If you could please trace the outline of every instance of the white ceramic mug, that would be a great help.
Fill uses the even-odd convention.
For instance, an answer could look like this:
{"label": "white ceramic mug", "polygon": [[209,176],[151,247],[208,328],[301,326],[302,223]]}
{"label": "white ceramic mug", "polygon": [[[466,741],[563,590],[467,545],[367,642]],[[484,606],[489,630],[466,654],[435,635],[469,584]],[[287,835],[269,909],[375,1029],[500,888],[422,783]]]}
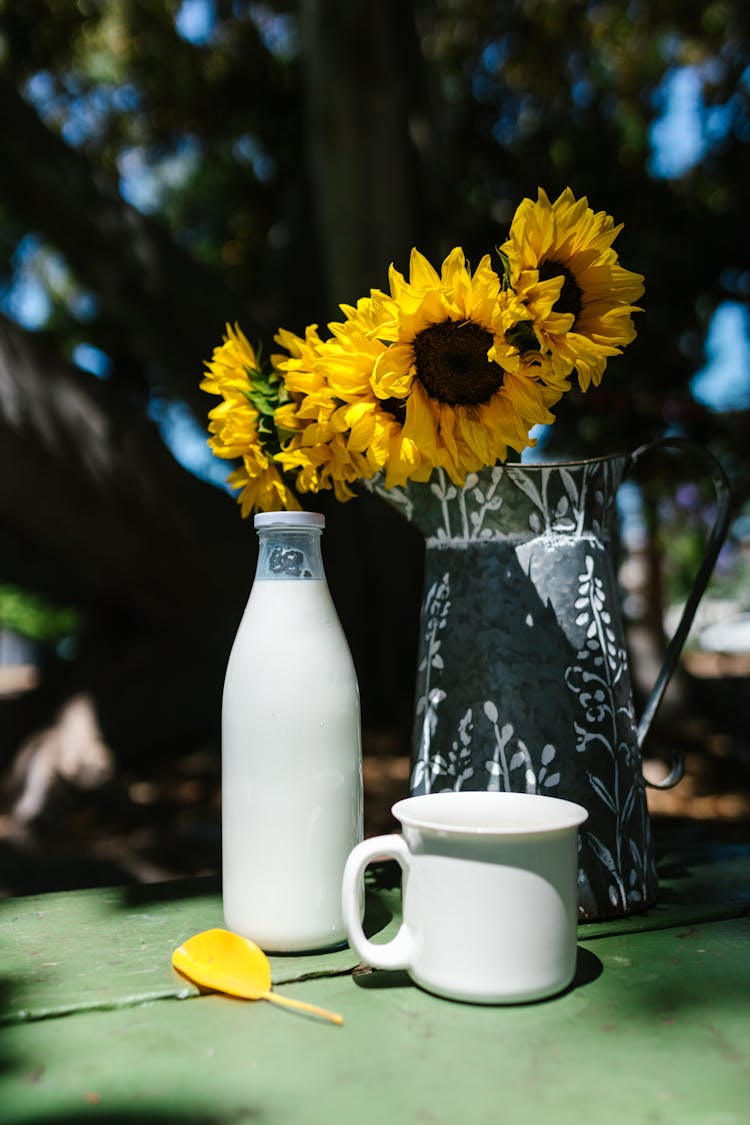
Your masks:
{"label": "white ceramic mug", "polygon": [[[452,999],[486,1004],[531,1001],[559,992],[571,983],[576,970],[577,882],[577,829],[589,815],[582,806],[552,797],[516,793],[463,791],[421,795],[395,803],[392,814],[402,823],[403,834],[373,837],[356,846],[347,860],[342,885],[343,916],[351,947],[370,966],[385,969],[406,969],[414,982],[432,993]],[[360,922],[364,871],[370,861],[395,857],[402,869],[403,924],[391,942],[379,944],[366,939]]]}

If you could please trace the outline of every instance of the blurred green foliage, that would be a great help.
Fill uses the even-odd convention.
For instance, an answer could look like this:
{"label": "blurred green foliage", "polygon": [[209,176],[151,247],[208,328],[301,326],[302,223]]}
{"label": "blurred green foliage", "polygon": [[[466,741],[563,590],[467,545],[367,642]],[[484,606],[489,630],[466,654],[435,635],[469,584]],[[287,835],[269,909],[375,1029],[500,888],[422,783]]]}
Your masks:
{"label": "blurred green foliage", "polygon": [[73,608],[56,606],[47,599],[16,586],[3,584],[0,587],[0,630],[5,629],[37,642],[50,642],[74,635],[81,626],[81,615]]}

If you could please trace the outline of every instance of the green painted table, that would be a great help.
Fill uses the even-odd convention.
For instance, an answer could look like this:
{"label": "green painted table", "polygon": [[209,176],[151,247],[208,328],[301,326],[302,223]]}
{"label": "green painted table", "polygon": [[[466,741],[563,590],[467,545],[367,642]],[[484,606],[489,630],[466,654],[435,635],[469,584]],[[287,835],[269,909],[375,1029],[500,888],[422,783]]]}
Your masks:
{"label": "green painted table", "polygon": [[[222,1123],[448,1123],[605,1122],[744,1125],[750,1120],[750,845],[714,845],[708,838],[673,833],[660,841],[661,900],[649,913],[620,922],[580,926],[578,976],[568,992],[544,1002],[513,1007],[482,1008],[440,1000],[415,988],[404,974],[362,971],[347,948],[330,954],[271,958],[276,989],[340,1012],[347,1022],[340,1028],[273,1005],[200,994],[170,968],[171,950],[194,932],[222,923],[219,889],[210,881],[50,894],[0,901],[0,1124],[97,1122]],[[387,938],[397,925],[398,898],[391,867],[374,869],[366,913],[370,929]]]}

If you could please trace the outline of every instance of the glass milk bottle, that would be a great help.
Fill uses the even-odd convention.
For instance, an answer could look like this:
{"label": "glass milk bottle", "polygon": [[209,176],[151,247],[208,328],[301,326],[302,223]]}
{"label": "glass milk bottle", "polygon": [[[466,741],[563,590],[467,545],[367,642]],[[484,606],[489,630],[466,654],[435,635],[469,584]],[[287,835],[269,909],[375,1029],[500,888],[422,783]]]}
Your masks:
{"label": "glass milk bottle", "polygon": [[346,941],[340,903],[343,869],[349,852],[362,837],[362,779],[359,692],[352,658],[326,582],[320,547],[324,516],[307,512],[272,512],[255,515],[259,552],[255,580],[228,662],[222,706],[222,828],[224,917],[227,928],[248,937],[266,951],[293,951],[331,947]]}

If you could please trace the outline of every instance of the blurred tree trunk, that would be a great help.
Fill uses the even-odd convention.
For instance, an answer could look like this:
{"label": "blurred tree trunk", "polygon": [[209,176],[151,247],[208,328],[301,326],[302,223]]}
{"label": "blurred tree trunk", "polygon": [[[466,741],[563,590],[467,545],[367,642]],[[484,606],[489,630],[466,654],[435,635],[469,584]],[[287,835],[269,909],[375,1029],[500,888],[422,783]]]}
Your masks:
{"label": "blurred tree trunk", "polygon": [[332,309],[386,284],[388,264],[395,260],[405,270],[410,249],[429,228],[429,176],[436,176],[437,147],[427,106],[426,82],[415,17],[419,5],[404,4],[399,0],[382,0],[378,5],[349,0],[301,0],[303,38],[306,44],[305,74],[308,156],[318,234],[328,282],[327,300]]}
{"label": "blurred tree trunk", "polygon": [[[416,19],[420,6],[389,0],[376,4],[338,0],[302,0],[308,157],[318,240],[328,282],[326,304],[332,318],[339,303],[354,303],[376,286],[386,288],[389,263],[408,271],[409,251],[429,231],[432,193],[440,174]],[[423,558],[423,548],[418,533],[378,499],[366,494],[340,511],[340,505],[326,505],[332,554],[329,579],[350,633],[361,676],[367,682],[367,701],[385,722],[402,726],[406,742],[411,721]]]}
{"label": "blurred tree trunk", "polygon": [[232,629],[238,621],[252,574],[253,533],[238,518],[231,500],[181,469],[164,446],[154,425],[114,386],[65,365],[33,335],[0,318],[0,526],[3,530],[1,572],[4,579],[83,607],[88,618],[77,660],[57,665],[34,694],[5,709],[0,739],[0,754],[7,756],[32,726],[44,724],[70,695],[86,689],[94,695],[103,729],[125,757],[168,746],[215,712]]}

